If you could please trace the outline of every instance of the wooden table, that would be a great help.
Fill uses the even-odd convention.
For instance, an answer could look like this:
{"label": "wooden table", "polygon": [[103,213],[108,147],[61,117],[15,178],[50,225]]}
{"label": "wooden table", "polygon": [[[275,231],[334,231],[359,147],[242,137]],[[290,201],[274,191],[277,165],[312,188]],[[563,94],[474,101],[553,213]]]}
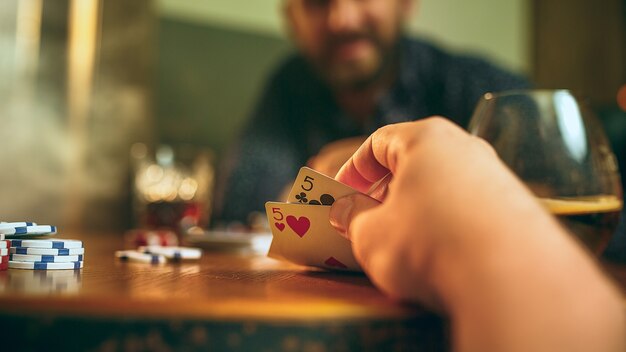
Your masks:
{"label": "wooden table", "polygon": [[[191,350],[314,351],[370,351],[391,350],[440,351],[449,349],[448,328],[444,320],[415,306],[402,305],[383,296],[363,275],[334,273],[303,268],[276,261],[259,254],[206,252],[200,261],[175,264],[156,265],[120,262],[114,259],[113,252],[124,247],[122,236],[109,234],[96,236],[64,236],[82,239],[85,245],[85,268],[78,271],[51,271],[11,270],[0,273],[0,342],[1,350],[120,350],[157,350],[168,351]],[[606,268],[626,293],[626,265],[606,264]]]}
{"label": "wooden table", "polygon": [[446,325],[442,319],[415,306],[402,305],[387,298],[362,275],[325,272],[291,265],[257,254],[230,252],[205,252],[201,261],[159,265],[120,262],[114,258],[113,252],[124,247],[122,236],[113,234],[63,237],[83,239],[85,248],[85,267],[76,271],[39,271],[11,269],[0,273],[0,337],[12,347],[21,350],[250,350],[258,351],[395,350],[439,351],[448,349]]}

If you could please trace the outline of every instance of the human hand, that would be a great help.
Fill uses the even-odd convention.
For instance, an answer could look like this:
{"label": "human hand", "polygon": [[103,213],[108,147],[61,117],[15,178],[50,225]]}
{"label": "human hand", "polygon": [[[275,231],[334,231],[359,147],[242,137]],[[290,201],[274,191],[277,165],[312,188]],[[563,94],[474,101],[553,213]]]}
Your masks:
{"label": "human hand", "polygon": [[[592,346],[609,347],[601,350],[619,350],[623,347],[624,315],[620,293],[601,272],[585,252],[540,205],[526,188],[501,162],[488,144],[440,117],[386,126],[372,134],[338,172],[336,179],[364,192],[390,172],[392,179],[385,192],[378,191],[380,203],[367,196],[356,194],[336,200],[331,209],[330,223],[351,241],[355,256],[374,284],[395,299],[419,302],[445,311],[453,318],[455,350],[588,350]],[[576,268],[576,274],[572,276],[571,268]]]}
{"label": "human hand", "polygon": [[[443,294],[437,286],[441,283],[431,281],[438,260],[456,250],[455,255],[478,255],[475,244],[508,231],[523,218],[534,218],[537,227],[563,233],[515,176],[503,165],[489,145],[442,118],[431,118],[422,121],[385,126],[369,137],[338,173],[336,179],[365,193],[379,179],[391,172],[393,179],[385,192],[377,191],[385,196],[382,205],[366,197],[357,195],[337,200],[331,212],[331,223],[352,241],[355,255],[375,284],[388,294],[399,299],[423,302],[432,306],[445,305]],[[457,257],[458,260],[476,260]],[[470,247],[475,253],[467,253]]]}
{"label": "human hand", "polygon": [[358,136],[335,141],[324,146],[317,155],[311,157],[307,163],[307,166],[319,172],[329,176],[334,177],[345,162],[349,159],[365,140],[366,136]]}

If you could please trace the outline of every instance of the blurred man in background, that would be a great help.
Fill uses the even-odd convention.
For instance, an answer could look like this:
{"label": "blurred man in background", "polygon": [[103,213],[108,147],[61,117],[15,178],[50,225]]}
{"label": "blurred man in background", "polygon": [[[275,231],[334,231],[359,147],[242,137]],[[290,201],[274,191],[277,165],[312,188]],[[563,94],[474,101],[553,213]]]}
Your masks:
{"label": "blurred man in background", "polygon": [[418,119],[434,115],[446,116],[465,128],[479,96],[487,92],[528,87],[524,79],[495,67],[480,59],[449,54],[427,43],[408,37],[404,30],[414,6],[414,0],[284,0],[284,13],[289,32],[298,52],[286,60],[271,77],[262,97],[230,157],[224,171],[228,175],[217,200],[217,217],[224,221],[244,221],[251,212],[262,211],[265,200],[278,199],[284,187],[290,183],[298,168],[306,164],[332,177],[369,134],[384,125]]}

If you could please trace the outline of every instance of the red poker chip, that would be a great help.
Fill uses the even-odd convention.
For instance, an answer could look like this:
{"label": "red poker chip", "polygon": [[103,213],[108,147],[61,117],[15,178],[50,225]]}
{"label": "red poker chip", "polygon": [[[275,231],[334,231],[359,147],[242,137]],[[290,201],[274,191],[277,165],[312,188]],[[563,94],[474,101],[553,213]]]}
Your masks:
{"label": "red poker chip", "polygon": [[9,259],[9,255],[5,255],[7,256],[1,256],[0,259],[0,263],[8,263]]}
{"label": "red poker chip", "polygon": [[171,230],[165,229],[150,230],[146,229],[136,229],[134,230],[127,231],[126,236],[126,241],[129,245],[129,247],[133,247],[153,245],[168,246],[178,246],[178,238],[175,232]]}
{"label": "red poker chip", "polygon": [[8,262],[4,262],[0,263],[0,271],[4,271],[8,269],[9,267],[9,262],[7,261]]}

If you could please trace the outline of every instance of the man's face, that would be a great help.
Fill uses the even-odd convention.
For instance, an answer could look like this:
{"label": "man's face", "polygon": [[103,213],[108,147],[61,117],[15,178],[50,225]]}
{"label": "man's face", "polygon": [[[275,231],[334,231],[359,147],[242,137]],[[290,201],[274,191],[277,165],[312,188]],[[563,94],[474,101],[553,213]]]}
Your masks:
{"label": "man's face", "polygon": [[348,89],[364,86],[376,79],[390,63],[403,23],[408,16],[412,4],[412,0],[287,0],[286,10],[288,22],[296,45],[303,54],[335,89]]}

